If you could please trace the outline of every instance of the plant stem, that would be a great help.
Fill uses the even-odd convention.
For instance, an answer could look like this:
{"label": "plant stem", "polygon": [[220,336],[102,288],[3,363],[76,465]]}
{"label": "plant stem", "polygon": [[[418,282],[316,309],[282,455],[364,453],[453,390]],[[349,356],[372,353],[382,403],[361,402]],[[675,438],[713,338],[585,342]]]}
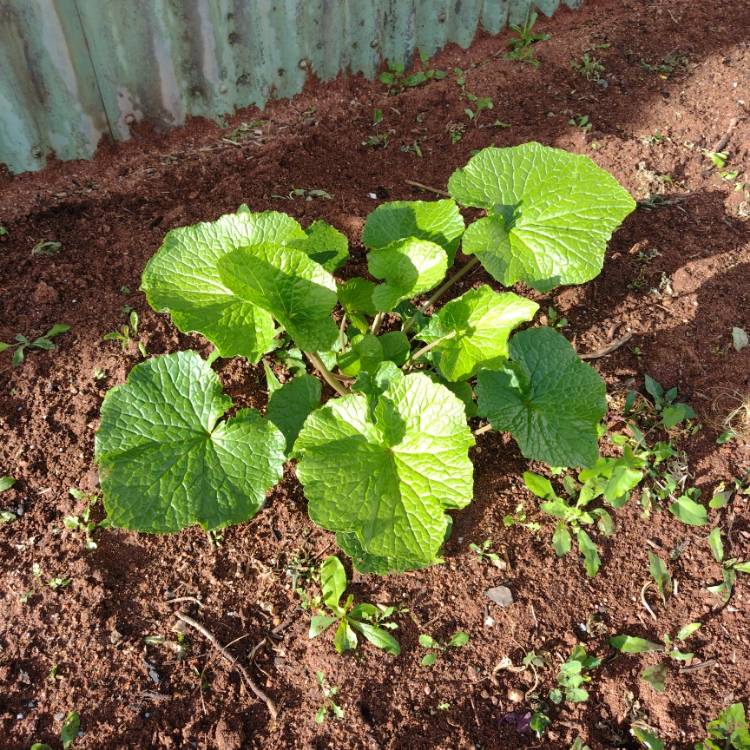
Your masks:
{"label": "plant stem", "polygon": [[457,332],[452,330],[450,333],[438,338],[422,347],[411,355],[405,363],[403,367],[410,367],[413,362],[423,356],[446,340],[453,338]]}
{"label": "plant stem", "polygon": [[443,190],[431,187],[422,183],[411,180],[405,180],[405,184],[418,188],[422,190],[446,197],[450,197],[449,193]]}
{"label": "plant stem", "polygon": [[306,356],[313,366],[333,389],[342,396],[348,395],[352,392],[340,383],[330,371],[326,367],[320,358],[314,352],[305,352]]}
{"label": "plant stem", "polygon": [[342,317],[339,329],[339,343],[340,349],[343,349],[345,342],[345,331],[347,316],[345,312]]}
{"label": "plant stem", "polygon": [[371,332],[373,335],[377,335],[385,315],[385,312],[378,312],[375,317],[372,324],[371,328]]}
{"label": "plant stem", "polygon": [[492,430],[492,426],[491,423],[487,423],[476,430],[472,433],[476,436],[486,433]]}
{"label": "plant stem", "polygon": [[473,257],[454,275],[445,281],[420,308],[423,313],[432,305],[452,286],[474,269],[480,262],[477,257]]}

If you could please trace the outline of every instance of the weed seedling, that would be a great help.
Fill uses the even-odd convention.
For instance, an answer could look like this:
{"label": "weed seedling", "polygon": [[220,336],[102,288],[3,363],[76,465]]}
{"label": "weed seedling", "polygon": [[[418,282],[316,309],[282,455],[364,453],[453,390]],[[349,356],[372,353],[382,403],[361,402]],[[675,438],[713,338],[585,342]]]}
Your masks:
{"label": "weed seedling", "polygon": [[131,341],[136,340],[138,350],[142,357],[145,359],[148,355],[145,345],[142,341],[137,340],[139,327],[139,317],[137,311],[127,306],[122,310],[128,318],[128,323],[123,325],[120,329],[106,333],[102,338],[105,341],[116,341],[120,343],[122,351],[126,351],[130,348]]}
{"label": "weed seedling", "polygon": [[695,750],[750,750],[750,729],[747,721],[743,704],[737,703],[731,705],[720,714],[717,719],[710,721],[706,726],[707,738],[695,745]]}
{"label": "weed seedling", "polygon": [[561,316],[553,306],[548,306],[547,311],[547,325],[553,328],[560,330],[566,328],[568,325],[568,321],[566,317]]}
{"label": "weed seedling", "polygon": [[60,252],[62,245],[59,241],[40,241],[32,248],[31,255],[34,256],[42,255],[47,256],[53,256]]}
{"label": "weed seedling", "polygon": [[641,59],[640,62],[641,67],[649,72],[658,74],[663,79],[669,79],[678,69],[687,68],[688,58],[677,49],[665,56],[660,62],[653,64]]}
{"label": "weed seedling", "polygon": [[97,548],[97,544],[93,537],[93,532],[98,528],[107,528],[109,525],[106,518],[99,522],[91,521],[91,512],[99,500],[98,494],[92,493],[86,493],[76,488],[70,488],[69,493],[73,498],[86,504],[80,516],[64,516],[63,523],[66,529],[73,531],[83,531],[85,535],[84,547],[88,550],[93,550]]}
{"label": "weed seedling", "polygon": [[510,40],[508,44],[509,52],[506,53],[505,59],[523,62],[530,64],[535,67],[540,66],[540,61],[534,56],[533,47],[536,43],[549,40],[552,36],[546,33],[542,34],[534,33],[533,28],[539,15],[533,11],[528,14],[527,19],[523,26],[517,25],[511,25],[511,30],[516,36]]}
{"label": "weed seedling", "polygon": [[335,648],[339,655],[358,646],[358,633],[375,646],[392,655],[399,655],[401,646],[385,629],[396,629],[398,625],[388,620],[395,612],[395,607],[363,603],[354,605],[352,595],[348,596],[342,606],[340,601],[347,588],[346,571],[337,556],[331,555],[324,560],[320,568],[320,581],[323,605],[331,614],[316,614],[312,617],[309,632],[309,638],[315,638],[334,624],[339,623],[333,639]]}
{"label": "weed seedling", "polygon": [[446,644],[427,634],[420,634],[419,639],[419,644],[429,652],[423,656],[420,662],[421,666],[431,667],[435,664],[439,656],[445,652],[448,648],[460,648],[468,644],[470,639],[468,634],[463,631],[457,631],[451,637]]}
{"label": "weed seedling", "polygon": [[722,579],[721,583],[707,587],[709,591],[722,597],[725,606],[731,598],[738,573],[750,574],[750,561],[741,561],[736,558],[725,559],[725,552],[719,527],[715,527],[709,534],[708,542],[713,558],[721,565]]}
{"label": "weed seedling", "polygon": [[[626,654],[662,653],[669,659],[679,662],[689,662],[695,657],[694,653],[683,652],[678,647],[694,634],[701,627],[701,623],[693,622],[681,627],[673,638],[668,634],[664,634],[661,644],[636,636],[618,635],[609,639],[610,645],[621,653]],[[669,672],[668,661],[661,661],[654,665],[644,668],[641,673],[641,678],[646,682],[657,692],[664,692],[666,682]]]}
{"label": "weed seedling", "polygon": [[588,51],[583,53],[580,59],[573,59],[570,64],[574,71],[591,81],[599,81],[604,73],[605,67],[600,59],[596,58]]}
{"label": "weed seedling", "polygon": [[16,334],[14,338],[16,343],[10,343],[0,342],[0,353],[12,348],[14,348],[11,362],[13,366],[18,366],[24,361],[26,348],[45,350],[54,350],[55,344],[51,341],[55,337],[70,330],[70,326],[65,324],[55,324],[43,335],[35,339],[31,340],[22,334]]}
{"label": "weed seedling", "polygon": [[[686,420],[695,418],[696,414],[688,404],[676,401],[678,390],[676,386],[666,390],[652,377],[646,374],[644,379],[646,392],[653,398],[653,407],[662,426],[667,430],[672,429]],[[625,413],[630,411],[638,394],[634,391],[630,391],[626,400]]]}
{"label": "weed seedling", "polygon": [[497,554],[491,551],[494,542],[490,539],[486,539],[480,546],[474,543],[469,543],[469,549],[475,553],[481,561],[484,561],[499,569],[505,568],[506,564]]}
{"label": "weed seedling", "polygon": [[590,693],[583,687],[593,679],[587,673],[600,666],[602,660],[587,654],[585,647],[581,644],[577,644],[566,661],[560,666],[557,678],[558,687],[550,691],[549,698],[554,704],[558,705],[564,701],[573,703],[586,701]]}
{"label": "weed seedling", "polygon": [[344,709],[333,700],[339,691],[339,687],[331,686],[327,683],[324,673],[321,671],[316,671],[316,679],[318,686],[323,698],[323,702],[315,713],[315,722],[318,724],[323,724],[330,713],[331,715],[340,720],[344,718]]}
{"label": "weed seedling", "polygon": [[[60,740],[63,750],[67,750],[72,747],[79,734],[80,728],[80,715],[76,712],[68,712],[60,731]],[[53,750],[50,746],[44,743],[33,743],[29,750]]]}
{"label": "weed seedling", "polygon": [[549,480],[541,475],[531,472],[524,472],[523,479],[526,487],[535,495],[545,501],[541,506],[542,511],[558,519],[552,539],[552,545],[558,557],[563,557],[571,551],[574,536],[587,574],[594,577],[602,565],[597,548],[583,527],[596,523],[600,531],[609,537],[614,531],[614,522],[609,512],[601,507],[589,508],[590,503],[600,497],[614,508],[620,508],[629,500],[631,491],[642,481],[644,462],[626,446],[620,458],[599,458],[594,466],[579,472],[577,481],[570,475],[566,475],[562,481],[565,497],[558,496]]}
{"label": "weed seedling", "polygon": [[580,115],[575,115],[569,119],[568,124],[573,126],[585,133],[591,132],[593,126],[590,120],[588,115],[578,114]]}
{"label": "weed seedling", "polygon": [[400,93],[406,89],[420,86],[432,80],[443,80],[448,74],[444,70],[424,68],[430,58],[420,51],[420,61],[424,69],[407,74],[403,63],[389,63],[387,70],[380,73],[377,79],[387,87],[389,96]]}

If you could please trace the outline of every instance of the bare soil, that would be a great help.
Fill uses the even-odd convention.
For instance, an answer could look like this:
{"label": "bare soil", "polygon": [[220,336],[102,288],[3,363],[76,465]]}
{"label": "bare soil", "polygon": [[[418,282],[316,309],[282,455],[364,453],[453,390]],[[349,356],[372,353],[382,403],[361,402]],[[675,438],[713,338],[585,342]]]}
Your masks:
{"label": "bare soil", "polygon": [[[720,573],[705,543],[707,528],[688,527],[661,510],[645,521],[635,500],[617,513],[617,534],[601,538],[603,569],[588,580],[574,554],[559,561],[550,548],[552,525],[520,482],[527,465],[511,440],[485,433],[476,447],[476,500],[456,517],[443,566],[387,578],[355,576],[354,594],[362,600],[395,603],[411,610],[399,616],[402,655],[394,660],[369,646],[340,658],[327,638],[307,639],[308,620],[285,572],[297,557],[318,558],[335,550],[332,535],[312,526],[292,467],[255,520],[225,532],[216,546],[198,529],[162,538],[103,529],[95,532],[98,549],[86,551],[83,534],[63,528],[63,517],[83,510],[67,489],[97,490],[92,446],[102,397],[140,358],[133,344],[126,351],[101,337],[126,322],[121,308],[129,304],[141,315],[140,339],[152,354],[208,347],[200,337],[181,334],[148,307],[138,288],[141,271],[168,229],[236,210],[238,205],[287,211],[305,224],[320,216],[347,233],[352,244],[351,273],[363,270],[360,234],[365,216],[383,199],[429,198],[406,179],[444,189],[449,174],[480,147],[536,141],[590,155],[641,199],[659,193],[661,204],[638,208],[612,240],[604,272],[592,283],[536,298],[568,317],[567,334],[581,353],[595,351],[630,332],[630,342],[595,362],[613,396],[609,427],[622,430],[621,399],[628,388],[642,388],[644,372],[678,391],[697,410],[700,432],[673,436],[687,455],[691,484],[706,489],[743,475],[750,464],[749,445],[740,438],[717,446],[722,419],[750,389],[750,347],[738,353],[730,346],[732,325],[750,330],[750,225],[747,193],[734,187],[750,177],[750,5],[744,0],[595,0],[537,25],[553,37],[535,47],[539,67],[503,59],[509,35],[479,38],[467,52],[450,46],[429,67],[466,70],[466,89],[495,103],[472,124],[454,75],[390,97],[382,85],[353,75],[310,85],[296,99],[228,118],[224,128],[198,119],[179,131],[158,134],[145,126],[129,144],[102,146],[93,162],[55,163],[41,173],[0,177],[0,222],[9,232],[0,242],[0,340],[43,333],[57,321],[72,325],[53,351],[29,351],[25,363],[13,368],[8,352],[0,357],[0,473],[17,477],[16,487],[0,496],[0,506],[23,514],[0,528],[0,745],[9,750],[57,740],[64,712],[80,711],[82,733],[75,748],[568,748],[578,734],[594,749],[636,747],[627,728],[642,717],[674,748],[689,748],[725,704],[750,698],[750,576],[740,576],[731,605],[722,609],[705,588]],[[547,694],[559,664],[578,640],[607,660],[595,673],[587,703],[561,706],[543,740],[518,732],[510,714],[527,710],[533,674],[496,668],[509,658],[515,666],[530,649],[551,655],[536,691]],[[612,657],[606,637],[624,631],[655,639],[692,620],[704,624],[690,644],[705,668],[683,673],[673,664],[666,692],[657,694],[638,677],[653,657]],[[205,624],[247,667],[281,707],[277,723],[201,636],[189,631],[178,654],[175,612],[180,608]],[[667,553],[687,544],[672,566],[679,592],[663,605],[650,596],[655,622],[641,604],[649,548]],[[219,364],[220,376],[237,404],[264,407],[263,369],[233,360]],[[735,557],[750,559],[750,510],[739,497],[720,519]],[[419,632],[446,639],[458,628],[470,633],[470,644],[445,655],[431,670],[420,666]],[[320,669],[336,687],[346,720],[315,724],[314,715],[322,700],[313,674]],[[504,571],[481,562],[467,545],[493,539],[508,563]],[[734,181],[723,180],[701,151],[714,149],[724,134]],[[587,79],[570,65],[587,50],[603,62],[602,84]],[[521,502],[541,532],[502,525]],[[483,593],[499,583],[510,587],[515,602],[501,610]],[[326,190],[332,199],[287,198],[294,188]],[[43,239],[63,243],[56,255],[31,255]],[[372,148],[361,143],[378,131],[390,134],[386,147]],[[455,292],[490,281],[480,269]],[[46,582],[59,576],[71,583],[54,591]],[[384,122],[372,128],[374,109],[382,109]],[[568,121],[587,115],[589,131]],[[145,636],[162,636],[163,644],[146,645]]]}

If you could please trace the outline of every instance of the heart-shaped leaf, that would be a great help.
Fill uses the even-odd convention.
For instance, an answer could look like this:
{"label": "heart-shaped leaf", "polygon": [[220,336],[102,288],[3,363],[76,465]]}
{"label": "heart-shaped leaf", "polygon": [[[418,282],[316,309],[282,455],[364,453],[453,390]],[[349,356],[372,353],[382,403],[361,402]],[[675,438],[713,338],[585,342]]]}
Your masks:
{"label": "heart-shaped leaf", "polygon": [[275,333],[273,319],[268,312],[237,296],[222,282],[217,263],[220,258],[239,248],[272,242],[280,245],[307,238],[299,223],[285,214],[274,212],[252,213],[244,206],[235,214],[227,214],[212,222],[205,222],[168,231],[160,248],[148,263],[143,273],[141,288],[153,310],[169,312],[175,325],[183,332],[199,332],[214,343],[222,357],[241,355],[255,363],[270,349]]}
{"label": "heart-shaped leaf", "polygon": [[535,328],[520,332],[511,339],[509,347],[511,362],[500,371],[483,370],[479,373],[477,389],[479,414],[488,418],[494,429],[510,432],[517,441],[525,458],[543,461],[553,466],[584,466],[594,464],[598,455],[597,425],[606,412],[605,384],[596,371],[579,359],[570,343],[560,334],[549,328]]}
{"label": "heart-shaped leaf", "polygon": [[99,466],[105,507],[112,526],[147,532],[173,532],[197,523],[206,529],[217,529],[249,519],[262,507],[267,491],[282,477],[285,441],[281,432],[252,409],[243,409],[230,419],[221,418],[232,406],[231,398],[223,394],[218,377],[196,352],[186,351],[151,359],[134,367],[125,384],[114,388],[107,393],[101,409],[101,424],[95,438],[95,457]]}
{"label": "heart-shaped leaf", "polygon": [[450,522],[445,510],[467,506],[473,497],[472,465],[468,457],[468,448],[475,443],[466,421],[463,403],[447,389],[418,372],[393,382],[377,400],[371,411],[364,396],[354,395],[330,401],[308,417],[294,447],[295,454],[300,456],[297,473],[309,502],[308,511],[314,521],[327,529],[355,535],[365,553],[378,557],[405,560],[413,567],[435,562]]}
{"label": "heart-shaped leaf", "polygon": [[464,221],[455,202],[449,199],[433,201],[394,201],[381,204],[368,216],[362,235],[362,241],[365,246],[373,249],[385,247],[396,241],[411,237],[431,241],[443,247],[448,257],[448,266],[453,263],[464,228]]}
{"label": "heart-shaped leaf", "polygon": [[385,247],[368,252],[368,270],[374,277],[385,281],[374,289],[372,296],[373,303],[379,311],[390,311],[400,302],[428,291],[439,284],[445,275],[447,268],[447,256],[443,248],[430,241],[409,238],[392,243]]}
{"label": "heart-shaped leaf", "polygon": [[465,167],[454,172],[448,183],[449,194],[461,205],[487,209],[489,215],[471,224],[463,236],[463,252],[477,256],[489,273],[507,287],[521,280],[539,289],[546,290],[562,284],[582,283],[595,277],[601,270],[606,246],[613,232],[637,204],[616,180],[587,157],[532,142],[509,148],[485,148],[471,158]]}
{"label": "heart-shaped leaf", "polygon": [[498,293],[486,285],[474,289],[447,303],[430,320],[428,326],[418,333],[418,338],[428,343],[443,339],[433,350],[437,356],[437,367],[446,380],[455,381],[468,380],[481,368],[491,369],[500,366],[508,356],[508,338],[512,330],[520,324],[532,319],[538,308],[538,304],[510,292]]}

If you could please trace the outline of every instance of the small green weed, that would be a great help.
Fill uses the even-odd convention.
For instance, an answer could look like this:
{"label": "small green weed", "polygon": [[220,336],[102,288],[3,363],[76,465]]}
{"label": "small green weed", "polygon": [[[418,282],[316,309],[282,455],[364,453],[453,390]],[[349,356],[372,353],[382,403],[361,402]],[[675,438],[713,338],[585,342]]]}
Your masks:
{"label": "small green weed", "polygon": [[590,695],[583,685],[590,683],[592,678],[587,673],[598,667],[601,663],[602,659],[588,655],[583,645],[578,644],[573,648],[569,657],[559,668],[557,679],[558,686],[550,691],[549,698],[554,704],[558,705],[564,701],[573,703],[585,702]]}
{"label": "small green weed", "polygon": [[320,581],[323,609],[327,609],[332,614],[316,614],[312,617],[309,632],[309,638],[315,638],[337,622],[338,624],[334,637],[335,650],[340,654],[358,647],[358,633],[375,646],[392,655],[399,655],[401,645],[386,631],[396,629],[398,625],[388,620],[395,612],[395,607],[363,603],[354,605],[352,595],[348,596],[343,605],[339,603],[347,588],[347,579],[344,567],[336,555],[331,555],[324,560],[320,568]]}
{"label": "small green weed", "polygon": [[709,534],[708,542],[713,558],[722,566],[722,579],[721,583],[707,587],[709,591],[722,597],[725,606],[731,598],[738,573],[750,574],[750,561],[741,561],[736,558],[725,558],[725,552],[719,527],[715,527]]}
{"label": "small green weed", "polygon": [[430,667],[434,665],[441,654],[445,652],[448,648],[461,648],[468,644],[470,639],[468,634],[463,631],[456,631],[445,644],[429,634],[420,634],[419,639],[419,645],[428,650],[428,653],[423,656],[420,662],[422,666]]}
{"label": "small green weed", "polygon": [[121,326],[120,330],[115,330],[107,333],[101,338],[105,341],[115,341],[120,343],[122,351],[127,351],[130,347],[132,341],[136,341],[138,351],[144,359],[148,354],[145,344],[138,339],[139,323],[139,317],[137,311],[127,306],[123,309],[124,314],[128,317],[128,323]]}
{"label": "small green weed", "polygon": [[510,27],[515,36],[508,43],[509,52],[506,53],[505,59],[527,63],[535,67],[539,66],[540,62],[535,56],[533,50],[533,46],[539,42],[550,40],[551,35],[546,33],[541,34],[532,32],[538,17],[538,13],[532,11],[528,14],[526,22],[522,26],[514,24]]}
{"label": "small green weed", "polygon": [[475,553],[481,561],[484,561],[499,569],[503,569],[506,567],[506,563],[495,553],[491,551],[494,542],[490,539],[486,539],[480,546],[474,543],[469,543],[469,549]]}
{"label": "small green weed", "polygon": [[400,93],[406,89],[421,86],[432,80],[442,80],[447,76],[447,72],[439,69],[424,68],[429,60],[428,56],[421,52],[419,53],[420,61],[424,69],[415,71],[407,74],[403,63],[389,63],[387,70],[380,73],[377,79],[387,87],[389,96]]}
{"label": "small green weed", "polygon": [[0,342],[0,353],[10,349],[14,349],[11,361],[14,367],[19,365],[25,360],[25,352],[27,348],[45,350],[51,350],[55,349],[55,345],[52,340],[57,336],[70,330],[70,326],[66,324],[54,324],[44,335],[32,340],[28,339],[25,335],[19,333],[14,336],[15,343],[10,343]]}
{"label": "small green weed", "polygon": [[717,719],[711,721],[705,726],[709,737],[695,745],[695,750],[750,750],[750,732],[746,718],[744,705],[736,702],[720,713]]}
{"label": "small green weed", "polygon": [[582,55],[580,59],[573,59],[571,62],[572,69],[580,75],[591,81],[600,81],[605,70],[605,66],[600,59],[593,56],[590,51],[586,51]]}
{"label": "small green weed", "polygon": [[318,724],[323,724],[327,718],[329,714],[339,720],[343,719],[345,710],[334,701],[335,696],[339,693],[339,688],[335,686],[330,686],[327,682],[323,671],[315,671],[316,679],[318,686],[323,698],[323,702],[316,712],[314,721]]}

